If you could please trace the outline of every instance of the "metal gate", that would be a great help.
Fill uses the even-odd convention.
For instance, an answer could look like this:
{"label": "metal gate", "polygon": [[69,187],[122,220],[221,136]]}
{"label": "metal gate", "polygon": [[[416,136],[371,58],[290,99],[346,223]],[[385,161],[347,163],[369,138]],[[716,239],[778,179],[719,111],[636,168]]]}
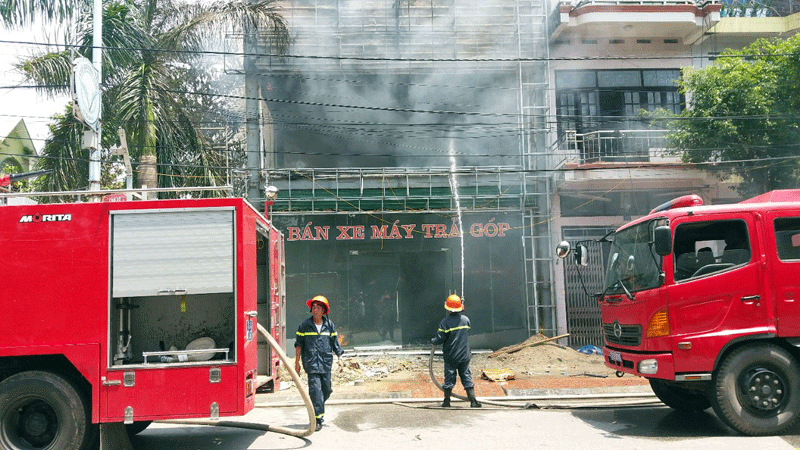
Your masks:
{"label": "metal gate", "polygon": [[[596,241],[612,230],[607,228],[563,228],[564,239],[573,244],[579,241],[588,248],[588,266],[579,268],[570,258],[564,266],[564,271],[566,302],[567,330],[570,335],[568,339],[570,347],[577,348],[587,345],[603,346],[603,339],[600,307],[592,294],[600,292],[603,286],[604,268],[609,245]],[[587,297],[586,292],[592,295]]]}

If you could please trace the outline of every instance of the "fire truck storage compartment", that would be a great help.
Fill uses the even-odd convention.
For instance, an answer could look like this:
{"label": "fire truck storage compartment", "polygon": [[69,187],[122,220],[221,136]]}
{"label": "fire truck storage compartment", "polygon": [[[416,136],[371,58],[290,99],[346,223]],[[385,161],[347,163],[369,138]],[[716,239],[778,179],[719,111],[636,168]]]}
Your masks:
{"label": "fire truck storage compartment", "polygon": [[234,214],[234,208],[214,208],[201,210],[161,210],[113,211],[111,215],[111,277],[112,293],[109,323],[109,360],[111,365],[182,363],[190,364],[210,360],[235,361],[236,296],[234,286],[236,260]]}
{"label": "fire truck storage compartment", "polygon": [[[269,279],[270,281],[269,252],[269,238],[268,230],[259,227],[257,230],[256,243],[257,297],[257,306],[258,322],[268,330],[272,331],[272,318]],[[257,343],[258,359],[257,371],[259,375],[272,376],[271,357],[270,347],[265,338],[258,333]]]}

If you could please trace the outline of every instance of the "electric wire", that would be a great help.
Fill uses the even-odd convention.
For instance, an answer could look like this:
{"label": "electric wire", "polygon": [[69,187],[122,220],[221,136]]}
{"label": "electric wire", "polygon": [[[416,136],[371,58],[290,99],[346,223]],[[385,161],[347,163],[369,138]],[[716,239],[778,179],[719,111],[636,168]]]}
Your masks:
{"label": "electric wire", "polygon": [[[387,108],[319,102],[308,102],[280,99],[267,99],[267,101],[285,102],[308,106],[338,108],[362,108],[371,111],[407,112],[451,115],[455,114],[488,116],[493,117],[518,117],[518,114],[487,113],[464,111],[451,111],[423,110],[408,108]],[[534,58],[469,58],[465,59],[453,58],[438,59],[440,58],[426,59],[411,59],[417,61],[437,62],[441,61],[468,62],[488,62],[541,60]],[[376,61],[406,61],[410,59],[402,58],[326,57],[311,55],[309,59],[322,59],[331,58],[339,60]],[[672,117],[664,120],[739,120],[755,120],[766,117],[750,116],[707,118],[700,118]],[[573,60],[618,59],[671,59],[658,56],[650,56],[646,57],[608,57],[552,58],[548,60]],[[193,51],[188,53],[245,56],[253,54],[234,52]],[[398,157],[394,154],[357,154],[349,153],[345,156],[368,157]],[[476,157],[502,157],[519,158],[519,155],[462,154],[463,156]],[[298,154],[309,156],[314,155],[344,156],[346,154],[317,152],[319,153],[298,152]],[[312,125],[293,123],[299,127],[307,127],[303,129],[319,132]],[[43,45],[38,43],[17,41],[0,41],[0,42],[37,45]],[[367,126],[403,126],[397,124],[379,123],[372,123]],[[754,57],[760,55],[719,55],[723,57]],[[365,128],[356,130],[370,135],[375,131]],[[422,155],[416,154],[412,157],[442,157],[445,155]],[[519,134],[519,130],[508,130],[509,136],[515,136]],[[406,126],[419,130],[420,124],[406,124]],[[485,134],[477,138],[488,138],[502,136]],[[558,116],[555,122],[569,118],[571,116]],[[288,58],[307,58],[302,55],[289,55]],[[317,128],[321,126],[335,129],[335,125],[324,125],[316,124]],[[592,120],[603,121],[603,116],[594,116]],[[177,94],[190,94],[186,91],[173,91]],[[191,94],[200,95],[216,95],[196,92]],[[485,126],[497,128],[498,124],[488,124]],[[243,96],[226,96],[230,98],[247,98]],[[705,151],[709,149],[692,149],[688,151]],[[137,50],[162,51],[158,49],[137,49]],[[790,54],[776,56],[794,56]],[[284,122],[284,126],[291,123]],[[651,117],[649,121],[655,121]],[[387,135],[388,138],[395,135]],[[714,163],[719,164],[720,160]]]}
{"label": "electric wire", "polygon": [[[374,56],[350,56],[279,54],[262,52],[238,52],[215,50],[185,50],[136,47],[99,46],[87,46],[79,44],[55,43],[44,43],[32,41],[14,40],[0,40],[0,44],[6,44],[49,47],[69,49],[73,48],[78,49],[84,48],[91,50],[98,48],[105,52],[121,50],[139,52],[166,53],[190,55],[218,56],[244,58],[249,57],[294,60],[315,60],[367,62],[432,63],[493,63],[549,62],[558,61],[572,62],[581,61],[609,61],[686,60],[706,60],[712,57],[707,55],[613,55],[591,56],[552,56],[530,57],[494,57],[472,58],[413,58]],[[716,59],[745,59],[783,57],[799,57],[800,53],[763,54],[759,53],[743,54],[720,53],[712,56]]]}
{"label": "electric wire", "polygon": [[[717,161],[693,162],[636,163],[636,167],[655,168],[673,168],[677,166],[686,167],[720,167],[725,165],[754,163],[761,165],[753,168],[765,167],[769,164],[776,163],[788,163],[800,161],[800,155]],[[613,169],[626,169],[630,167],[630,163],[605,163],[580,165],[579,166],[542,169],[529,169],[519,168],[498,170],[492,167],[467,169],[478,173],[491,174],[497,173],[512,174],[562,173],[569,172],[589,172]],[[254,168],[231,166],[218,166],[203,164],[158,163],[159,166],[192,169],[231,170],[246,170]],[[66,157],[62,156],[25,155],[29,158],[58,160],[67,161],[89,162],[89,158]],[[273,170],[278,173],[288,171],[302,173],[301,169],[286,168]],[[20,156],[17,154],[0,151],[0,156]],[[102,164],[116,164],[122,161],[101,161]],[[272,172],[272,169],[258,169],[267,173]],[[380,170],[380,167],[372,167],[363,169]],[[394,155],[386,154],[382,155],[367,155],[385,157]],[[323,174],[326,169],[314,169]],[[138,166],[138,162],[131,161],[131,165]],[[414,167],[406,167],[406,169],[414,170]],[[495,157],[495,155],[485,155],[489,157]],[[425,172],[427,168],[420,167]],[[330,168],[329,171],[338,169]]]}

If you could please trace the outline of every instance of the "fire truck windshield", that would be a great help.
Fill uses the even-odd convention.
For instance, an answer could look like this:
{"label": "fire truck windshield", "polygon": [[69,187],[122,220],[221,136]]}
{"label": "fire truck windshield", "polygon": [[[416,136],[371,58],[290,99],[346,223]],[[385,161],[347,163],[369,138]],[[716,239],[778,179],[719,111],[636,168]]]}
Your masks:
{"label": "fire truck windshield", "polygon": [[606,272],[604,288],[604,294],[628,293],[653,288],[659,286],[661,269],[660,264],[661,258],[655,255],[652,243],[653,231],[658,221],[649,221],[625,229],[613,235]]}

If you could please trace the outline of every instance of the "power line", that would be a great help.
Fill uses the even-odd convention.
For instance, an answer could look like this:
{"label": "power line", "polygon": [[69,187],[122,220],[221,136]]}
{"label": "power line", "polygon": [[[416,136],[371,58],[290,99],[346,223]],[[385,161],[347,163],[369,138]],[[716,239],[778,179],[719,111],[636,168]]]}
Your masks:
{"label": "power line", "polygon": [[[355,105],[286,99],[275,98],[253,97],[241,95],[169,89],[164,91],[179,95],[192,95],[241,100],[255,99],[275,103],[317,107],[399,113],[408,113],[493,118],[509,118],[515,120],[507,122],[489,122],[484,125],[518,125],[517,118],[522,117],[528,119],[545,119],[547,123],[554,124],[560,121],[580,120],[585,123],[594,121],[613,122],[640,122],[644,123],[678,121],[752,120],[800,120],[800,114],[727,115],[699,117],[694,116],[686,117],[681,116],[655,117],[608,115],[593,115],[589,116],[577,114],[522,114],[513,112],[503,113],[488,113],[476,111],[443,110]],[[384,122],[359,122],[363,124],[377,125],[414,126],[425,125],[448,126],[471,126],[476,123],[465,123],[451,124],[439,122],[410,122],[405,124]],[[28,85],[24,86],[0,86],[0,89],[21,88],[66,87],[62,85]],[[0,116],[46,118],[45,116],[29,116],[0,114]],[[215,121],[199,122],[200,123],[219,123]],[[241,122],[245,122],[246,118],[242,117]],[[331,122],[330,118],[324,120]]]}
{"label": "power line", "polygon": [[[489,174],[501,173],[506,174],[541,173],[588,172],[613,169],[620,169],[627,170],[635,168],[673,168],[677,165],[693,167],[707,167],[717,168],[724,165],[744,164],[755,163],[763,165],[788,163],[800,161],[800,155],[790,156],[702,162],[655,163],[629,162],[601,162],[568,168],[540,169],[505,168],[501,171],[489,166],[476,166],[473,172]],[[304,172],[296,168],[266,169],[230,166],[216,166],[170,163],[164,163],[158,162],[158,166],[165,167],[195,169],[208,169],[224,171],[251,170],[282,172],[288,171],[295,172]],[[26,158],[59,160],[66,161],[89,162],[89,158],[61,157],[42,155],[25,155]],[[121,161],[106,160],[101,163],[108,165],[118,165]],[[20,157],[21,155],[0,152],[1,156],[9,156]],[[428,167],[419,167],[420,171],[427,172]],[[325,169],[313,169],[324,174]],[[132,161],[132,165],[137,166],[141,163]],[[377,171],[381,168],[373,168]]]}
{"label": "power line", "polygon": [[732,58],[741,59],[783,57],[798,57],[800,53],[772,54],[755,53],[751,54],[720,54],[703,56],[690,54],[684,55],[643,55],[639,56],[625,55],[584,56],[566,57],[568,56],[482,58],[414,58],[392,57],[340,56],[279,54],[222,51],[216,50],[182,50],[136,47],[101,46],[100,47],[61,43],[57,44],[31,41],[5,40],[0,40],[0,44],[7,44],[51,47],[68,49],[73,48],[81,48],[90,49],[99,48],[105,51],[123,50],[128,51],[197,55],[265,58],[281,58],[299,60],[324,60],[339,61],[418,63],[423,62],[434,63],[455,62],[478,63],[502,63],[539,62],[562,61],[568,62],[583,61],[626,61],[649,60],[684,60]]}

